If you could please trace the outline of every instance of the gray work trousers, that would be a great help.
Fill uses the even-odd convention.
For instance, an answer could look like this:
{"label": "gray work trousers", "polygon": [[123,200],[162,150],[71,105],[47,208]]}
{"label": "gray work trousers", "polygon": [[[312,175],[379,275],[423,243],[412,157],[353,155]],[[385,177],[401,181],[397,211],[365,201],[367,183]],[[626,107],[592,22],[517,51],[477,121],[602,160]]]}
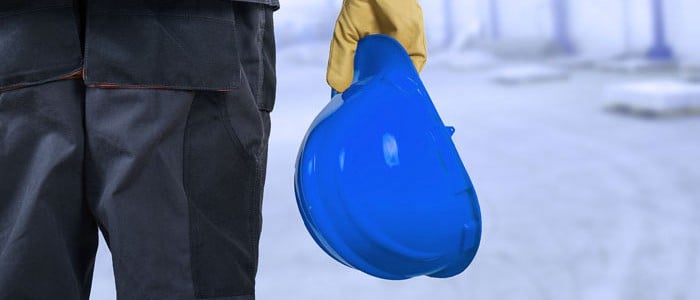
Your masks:
{"label": "gray work trousers", "polygon": [[271,25],[259,24],[265,19],[252,12],[238,19],[238,49],[242,67],[240,87],[227,91],[181,90],[148,88],[102,88],[85,86],[81,78],[58,80],[0,92],[0,300],[21,299],[85,299],[89,298],[99,227],[112,252],[118,299],[253,299],[258,258],[258,243],[261,231],[261,208],[270,124],[270,116],[275,96],[274,43]]}

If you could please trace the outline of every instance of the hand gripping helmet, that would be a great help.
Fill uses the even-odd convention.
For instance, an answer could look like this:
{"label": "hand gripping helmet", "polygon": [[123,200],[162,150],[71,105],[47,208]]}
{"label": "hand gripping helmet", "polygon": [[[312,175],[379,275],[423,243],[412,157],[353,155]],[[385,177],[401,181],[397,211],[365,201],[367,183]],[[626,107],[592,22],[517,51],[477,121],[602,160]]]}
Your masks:
{"label": "hand gripping helmet", "polygon": [[481,216],[475,191],[451,138],[454,129],[444,125],[428,95],[407,53],[397,41],[386,35],[370,35],[360,40],[356,52],[353,84],[343,93],[335,95],[312,123],[301,146],[296,166],[295,189],[298,206],[307,229],[320,247],[337,261],[377,277],[387,279],[405,279],[422,275],[441,278],[457,275],[468,266],[476,254],[481,234]]}

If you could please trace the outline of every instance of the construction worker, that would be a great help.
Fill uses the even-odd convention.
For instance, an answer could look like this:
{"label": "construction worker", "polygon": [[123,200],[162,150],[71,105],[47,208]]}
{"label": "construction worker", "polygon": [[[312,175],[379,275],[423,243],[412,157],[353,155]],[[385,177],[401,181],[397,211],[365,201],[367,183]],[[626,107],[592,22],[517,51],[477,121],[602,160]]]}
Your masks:
{"label": "construction worker", "polygon": [[[0,2],[0,299],[85,299],[89,298],[99,227],[112,253],[118,299],[254,299],[261,220],[261,206],[266,167],[271,112],[275,103],[275,54],[273,12],[279,7],[278,0],[28,0]],[[369,33],[385,33],[397,37],[408,50],[419,69],[426,59],[421,10],[415,0],[346,0],[340,13],[330,51],[328,82],[335,90],[344,91],[352,77],[352,56],[357,39]]]}

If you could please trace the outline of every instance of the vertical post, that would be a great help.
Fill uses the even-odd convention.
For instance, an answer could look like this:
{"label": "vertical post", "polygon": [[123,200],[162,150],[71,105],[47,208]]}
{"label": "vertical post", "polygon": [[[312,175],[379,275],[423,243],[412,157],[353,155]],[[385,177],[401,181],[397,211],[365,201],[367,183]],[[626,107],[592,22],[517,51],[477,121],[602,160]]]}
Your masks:
{"label": "vertical post", "polygon": [[631,7],[630,0],[623,0],[622,5],[623,30],[623,53],[621,53],[621,56],[624,57],[631,55],[633,46],[632,37],[632,27],[633,27],[630,13]]}
{"label": "vertical post", "polygon": [[665,23],[664,9],[662,0],[651,0],[651,4],[653,27],[653,40],[651,48],[647,52],[647,57],[652,60],[667,60],[672,59],[673,55],[672,51],[668,45],[666,40]]}
{"label": "vertical post", "polygon": [[568,0],[551,0],[553,18],[554,36],[555,43],[564,54],[572,54],[574,51],[574,47],[571,41],[569,33],[569,13]]}
{"label": "vertical post", "polygon": [[445,36],[444,41],[444,48],[449,48],[453,42],[454,38],[455,38],[454,33],[455,35],[454,28],[455,26],[454,21],[453,8],[454,10],[453,0],[443,0],[444,23],[444,27],[445,25],[444,32]]}
{"label": "vertical post", "polygon": [[493,40],[498,40],[501,34],[500,29],[500,18],[498,0],[487,0],[488,2],[489,25],[490,31],[490,38]]}

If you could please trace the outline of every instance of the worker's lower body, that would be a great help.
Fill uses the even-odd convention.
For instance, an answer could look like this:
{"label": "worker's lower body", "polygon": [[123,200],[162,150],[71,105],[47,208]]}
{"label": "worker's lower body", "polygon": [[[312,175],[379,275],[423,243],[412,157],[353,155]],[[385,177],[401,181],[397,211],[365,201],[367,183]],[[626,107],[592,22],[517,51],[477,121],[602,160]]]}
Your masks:
{"label": "worker's lower body", "polygon": [[[264,18],[238,20],[249,23],[239,27],[239,54],[242,68],[240,87],[227,91],[109,88],[87,87],[80,78],[59,80],[0,92],[0,299],[85,299],[89,297],[96,251],[98,227],[103,233],[112,253],[117,293],[119,299],[253,299],[261,224],[261,208],[270,124],[270,114],[275,96],[274,43],[271,27],[256,23]],[[266,30],[265,35],[246,31]]]}

